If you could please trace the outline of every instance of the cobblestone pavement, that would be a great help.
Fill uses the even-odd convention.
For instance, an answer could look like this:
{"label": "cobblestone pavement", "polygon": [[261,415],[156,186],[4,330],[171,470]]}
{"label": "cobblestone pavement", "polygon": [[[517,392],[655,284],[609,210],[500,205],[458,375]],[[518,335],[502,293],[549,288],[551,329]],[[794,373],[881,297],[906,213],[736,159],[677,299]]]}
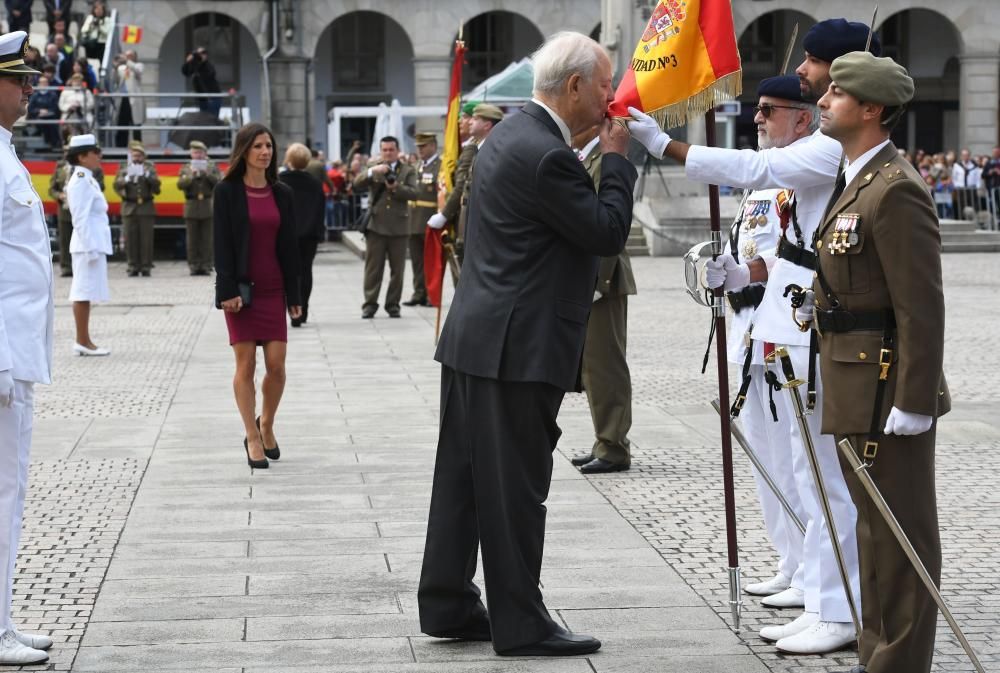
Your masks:
{"label": "cobblestone pavement", "polygon": [[[330,247],[318,257],[314,324],[292,333],[290,387],[282,407],[297,426],[284,434],[309,462],[290,462],[248,479],[233,442],[235,413],[227,382],[232,370],[220,318],[211,308],[211,279],[189,277],[183,264],[161,262],[151,279],[126,279],[120,265],[111,265],[113,303],[96,309],[91,323],[95,341],[114,350],[108,360],[72,358],[68,282],[57,284],[56,383],[37,388],[36,443],[15,595],[15,618],[22,628],[51,631],[59,642],[48,665],[24,670],[210,670],[230,672],[409,671],[741,671],[832,671],[850,668],[854,656],[782,658],[753,635],[760,626],[789,618],[747,600],[742,638],[729,638],[717,417],[709,406],[715,377],[698,373],[709,317],[680,291],[681,263],[671,259],[635,259],[640,292],[630,306],[630,356],[636,400],[632,471],[582,480],[566,461],[557,461],[544,581],[550,606],[566,624],[608,637],[603,655],[585,661],[498,661],[485,647],[437,648],[415,630],[415,572],[419,565],[437,412],[436,370],[428,346],[435,313],[429,309],[405,310],[401,321],[358,321],[361,264],[341,247]],[[1000,546],[999,497],[993,484],[1000,468],[1000,422],[994,414],[1000,393],[1000,354],[991,346],[998,319],[982,310],[995,302],[996,283],[983,281],[998,258],[986,254],[945,257],[948,315],[947,372],[956,408],[939,426],[938,490],[945,556],[944,591],[988,668],[999,660],[1000,594],[993,555]],[[749,465],[738,455],[736,479],[742,565],[747,579],[772,574],[775,562],[758,513]],[[592,442],[584,397],[570,394],[563,406],[561,452],[571,456]],[[935,672],[972,670],[941,621]],[[612,592],[588,590],[594,565],[615,569]]]}

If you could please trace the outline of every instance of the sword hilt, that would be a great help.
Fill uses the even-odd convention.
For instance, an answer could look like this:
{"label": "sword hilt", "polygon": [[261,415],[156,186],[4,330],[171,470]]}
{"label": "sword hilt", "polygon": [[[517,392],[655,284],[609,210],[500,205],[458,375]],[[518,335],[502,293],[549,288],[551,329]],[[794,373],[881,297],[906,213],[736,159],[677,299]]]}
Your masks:
{"label": "sword hilt", "polygon": [[786,383],[782,386],[785,388],[796,388],[805,384],[805,380],[797,379],[794,371],[794,367],[788,349],[782,346],[775,349],[774,354],[775,358],[780,361],[781,367],[786,379]]}

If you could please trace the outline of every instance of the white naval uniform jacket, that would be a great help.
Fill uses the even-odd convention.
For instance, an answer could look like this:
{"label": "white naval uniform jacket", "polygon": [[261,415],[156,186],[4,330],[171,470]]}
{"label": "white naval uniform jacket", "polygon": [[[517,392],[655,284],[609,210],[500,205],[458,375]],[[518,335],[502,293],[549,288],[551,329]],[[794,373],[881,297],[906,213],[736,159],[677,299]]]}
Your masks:
{"label": "white naval uniform jacket", "polygon": [[108,214],[108,204],[99,184],[93,176],[90,170],[81,166],[71,166],[72,173],[66,187],[67,203],[72,217],[73,227],[69,250],[72,254],[95,253],[111,255],[113,251]]}
{"label": "white naval uniform jacket", "polygon": [[10,131],[0,127],[0,245],[0,370],[10,370],[15,380],[36,383],[50,383],[54,317],[53,280],[50,243],[41,199],[32,185],[29,174],[15,154]]}
{"label": "white naval uniform jacket", "polygon": [[[753,191],[747,199],[740,218],[736,257],[740,263],[747,263],[756,258],[774,256],[781,233],[779,212],[776,199],[780,189],[770,189]],[[731,364],[742,367],[746,356],[747,333],[755,322],[758,309],[749,306],[738,312],[731,311],[732,317],[727,336],[727,355]],[[755,325],[752,334],[754,351],[750,362],[755,365],[764,365],[763,343],[758,337]],[[732,255],[732,235],[726,245],[726,252]],[[758,223],[757,217],[763,217],[766,221]]]}
{"label": "white naval uniform jacket", "polygon": [[[813,235],[819,224],[834,187],[843,150],[838,142],[817,132],[786,147],[755,151],[691,146],[686,161],[686,173],[688,178],[699,182],[752,189],[787,188],[795,191],[797,216],[806,246],[811,246]],[[812,286],[813,271],[778,258],[770,271],[765,296],[755,314],[754,338],[782,345],[809,346],[809,333],[800,331],[793,320],[789,298],[782,296],[788,283],[808,288]],[[794,243],[794,230],[789,226],[788,238]]]}

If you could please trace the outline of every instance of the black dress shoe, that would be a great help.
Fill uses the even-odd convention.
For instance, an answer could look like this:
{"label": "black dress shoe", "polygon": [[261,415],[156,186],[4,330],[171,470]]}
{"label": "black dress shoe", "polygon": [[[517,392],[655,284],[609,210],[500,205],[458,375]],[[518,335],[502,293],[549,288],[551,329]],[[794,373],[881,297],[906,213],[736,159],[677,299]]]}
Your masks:
{"label": "black dress shoe", "polygon": [[400,318],[401,316],[399,308],[386,308],[386,311],[390,318]]}
{"label": "black dress shoe", "polygon": [[373,307],[364,307],[362,313],[362,319],[373,319],[377,309]]}
{"label": "black dress shoe", "polygon": [[594,457],[592,453],[585,454],[571,458],[571,464],[574,466],[579,467],[593,461]]}
{"label": "black dress shoe", "polygon": [[143,270],[142,272],[141,270],[141,276],[146,277],[150,277],[151,275],[151,271],[147,270]]}
{"label": "black dress shoe", "polygon": [[[265,447],[264,450],[265,457],[271,460],[276,460],[280,459],[280,448],[276,443],[275,447],[270,449]],[[260,432],[260,417],[258,416],[255,421],[257,428],[259,434]]]}
{"label": "black dress shoe", "polygon": [[472,620],[462,627],[433,632],[427,632],[427,635],[436,638],[459,640],[478,641],[491,641],[492,638],[489,619],[484,618],[478,618]]}
{"label": "black dress shoe", "polygon": [[598,639],[582,634],[576,634],[561,628],[547,638],[535,643],[497,652],[500,656],[569,656],[590,654],[600,649],[601,643]]}
{"label": "black dress shoe", "polygon": [[420,305],[426,300],[420,300],[411,298],[411,299],[402,302],[402,305],[410,307]]}
{"label": "black dress shoe", "polygon": [[127,272],[128,277],[137,277],[139,273],[138,271],[133,270]]}
{"label": "black dress shoe", "polygon": [[292,318],[291,321],[291,327],[296,328],[300,328],[302,323],[301,319],[296,318]]}
{"label": "black dress shoe", "polygon": [[584,474],[592,474],[625,471],[630,468],[630,464],[616,464],[596,457],[595,459],[585,464],[580,467],[580,472]]}

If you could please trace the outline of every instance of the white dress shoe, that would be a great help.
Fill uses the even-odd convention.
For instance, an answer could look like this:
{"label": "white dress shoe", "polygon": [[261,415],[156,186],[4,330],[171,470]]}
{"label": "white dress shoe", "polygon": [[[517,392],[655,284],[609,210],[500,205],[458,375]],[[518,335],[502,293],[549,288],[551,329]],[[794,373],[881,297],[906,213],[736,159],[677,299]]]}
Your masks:
{"label": "white dress shoe", "polygon": [[853,623],[819,621],[804,631],[777,641],[776,646],[779,651],[794,654],[824,654],[840,650],[855,643],[856,639]]}
{"label": "white dress shoe", "polygon": [[0,634],[0,665],[27,665],[41,663],[48,660],[48,654],[43,651],[28,647],[17,640],[13,631],[8,630]]}
{"label": "white dress shoe", "polygon": [[53,639],[47,635],[41,634],[31,634],[20,632],[15,627],[14,632],[16,640],[27,647],[39,650],[49,650],[53,645]]}
{"label": "white dress shoe", "polygon": [[747,594],[759,596],[770,596],[782,592],[790,587],[791,578],[790,578],[779,572],[772,579],[757,583],[748,585],[743,589]]}
{"label": "white dress shoe", "polygon": [[787,637],[797,634],[811,627],[819,621],[819,612],[805,612],[793,621],[783,625],[768,626],[761,629],[759,633],[760,637],[766,641],[775,642]]}
{"label": "white dress shoe", "polygon": [[790,587],[779,593],[766,597],[761,600],[761,604],[768,607],[777,608],[804,608],[804,591],[794,587]]}
{"label": "white dress shoe", "polygon": [[106,348],[98,347],[91,349],[83,345],[74,342],[73,350],[77,355],[84,356],[106,356],[110,355],[110,350]]}

